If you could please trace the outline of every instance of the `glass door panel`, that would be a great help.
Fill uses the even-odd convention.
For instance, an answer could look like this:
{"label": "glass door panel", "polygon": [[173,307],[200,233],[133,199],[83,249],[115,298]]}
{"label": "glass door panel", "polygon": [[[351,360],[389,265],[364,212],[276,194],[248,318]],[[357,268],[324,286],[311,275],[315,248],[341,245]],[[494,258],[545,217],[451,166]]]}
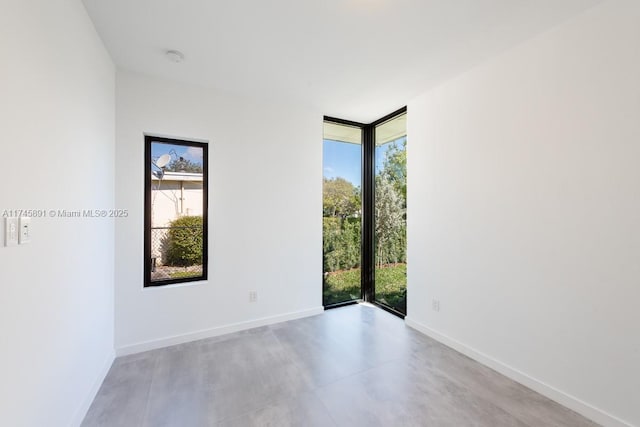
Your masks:
{"label": "glass door panel", "polygon": [[406,315],[406,208],[407,204],[406,193],[406,114],[401,114],[375,127],[375,243],[374,247],[375,261],[375,301],[394,310]]}
{"label": "glass door panel", "polygon": [[362,129],[333,122],[325,121],[324,126],[323,151],[323,306],[329,306],[360,299],[362,294],[361,284],[361,183]]}

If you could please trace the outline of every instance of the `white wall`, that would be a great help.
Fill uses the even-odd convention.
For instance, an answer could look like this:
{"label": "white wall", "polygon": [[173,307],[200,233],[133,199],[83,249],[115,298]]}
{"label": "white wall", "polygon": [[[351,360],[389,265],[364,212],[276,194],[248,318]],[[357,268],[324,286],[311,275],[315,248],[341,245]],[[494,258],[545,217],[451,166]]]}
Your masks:
{"label": "white wall", "polygon": [[[269,104],[227,96],[200,88],[177,84],[125,72],[117,72],[116,205],[130,211],[130,217],[116,222],[116,350],[122,354],[251,326],[266,322],[319,312],[321,308],[321,255],[322,115],[296,106],[279,106],[277,100]],[[209,141],[209,225],[209,281],[194,284],[143,289],[143,157],[145,132],[183,138],[192,138]],[[258,302],[249,304],[248,290],[258,290]]]}
{"label": "white wall", "polygon": [[[6,209],[84,209],[113,208],[114,202],[115,70],[81,3],[75,0],[16,1],[3,1],[0,16],[0,150],[2,157],[0,195],[0,214]],[[0,249],[0,424],[7,426],[64,426],[80,422],[113,358],[113,271],[114,229],[113,220],[38,218],[32,220],[32,242],[28,245]]]}
{"label": "white wall", "polygon": [[[409,260],[408,323],[447,342],[607,425],[640,424],[640,226],[640,24],[640,2],[620,0],[607,2],[558,27],[519,46],[413,100],[408,106],[409,164]],[[440,313],[430,309],[433,298],[441,300]]]}

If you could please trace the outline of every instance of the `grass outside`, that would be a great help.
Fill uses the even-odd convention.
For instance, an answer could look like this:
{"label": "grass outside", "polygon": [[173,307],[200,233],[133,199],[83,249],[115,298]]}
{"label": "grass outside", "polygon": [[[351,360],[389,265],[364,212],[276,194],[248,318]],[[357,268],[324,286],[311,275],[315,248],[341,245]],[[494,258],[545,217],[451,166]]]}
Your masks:
{"label": "grass outside", "polygon": [[[406,312],[406,264],[392,264],[381,267],[376,267],[376,300],[403,312]],[[360,298],[360,268],[356,269],[346,270],[327,273],[324,285],[324,304],[328,305]]]}
{"label": "grass outside", "polygon": [[151,280],[155,281],[186,278],[198,277],[202,275],[202,265],[195,265],[187,267],[179,267],[175,266],[159,265],[151,274]]}
{"label": "grass outside", "polygon": [[192,271],[180,271],[171,273],[170,275],[172,279],[198,277],[202,275],[202,271],[196,271],[190,270]]}

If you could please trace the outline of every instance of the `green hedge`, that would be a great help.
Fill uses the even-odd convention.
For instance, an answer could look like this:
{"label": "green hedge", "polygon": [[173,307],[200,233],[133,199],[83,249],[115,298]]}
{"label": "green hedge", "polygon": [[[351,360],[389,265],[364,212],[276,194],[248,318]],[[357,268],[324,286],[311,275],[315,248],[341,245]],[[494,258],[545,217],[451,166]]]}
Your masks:
{"label": "green hedge", "polygon": [[166,237],[166,241],[165,264],[173,266],[181,266],[183,267],[202,264],[203,236],[202,228],[203,224],[203,220],[201,216],[185,216],[172,221]]}
{"label": "green hedge", "polygon": [[323,242],[324,264],[324,271],[334,271],[354,268],[360,266],[360,218],[355,218],[323,217]]}
{"label": "green hedge", "polygon": [[[323,267],[325,272],[331,272],[356,268],[360,267],[361,225],[360,218],[323,217]],[[376,254],[376,264],[381,265],[406,262],[406,225],[396,237],[386,243],[380,252]]]}

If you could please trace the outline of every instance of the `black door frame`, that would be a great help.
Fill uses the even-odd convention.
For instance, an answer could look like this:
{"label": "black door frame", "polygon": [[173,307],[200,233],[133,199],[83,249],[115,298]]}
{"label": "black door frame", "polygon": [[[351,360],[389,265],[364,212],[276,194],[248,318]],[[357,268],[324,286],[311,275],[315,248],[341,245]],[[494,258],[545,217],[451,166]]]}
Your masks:
{"label": "black door frame", "polygon": [[[324,116],[324,121],[360,128],[362,132],[362,153],[361,157],[362,187],[361,257],[361,299],[404,319],[405,314],[383,304],[378,303],[375,298],[375,165],[375,130],[377,126],[407,112],[406,106],[368,124],[326,116]],[[325,306],[325,310],[355,303],[358,301],[349,301],[341,303]]]}

